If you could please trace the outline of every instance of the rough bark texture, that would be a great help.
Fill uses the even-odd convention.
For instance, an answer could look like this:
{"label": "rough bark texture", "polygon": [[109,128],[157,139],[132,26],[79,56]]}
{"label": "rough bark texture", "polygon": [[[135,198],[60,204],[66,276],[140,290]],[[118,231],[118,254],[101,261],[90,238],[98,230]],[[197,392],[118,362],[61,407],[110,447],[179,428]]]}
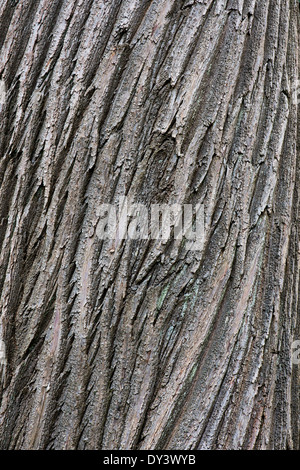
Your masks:
{"label": "rough bark texture", "polygon": [[[0,449],[299,449],[299,367],[291,362],[291,342],[299,337],[299,159],[297,155],[297,105],[291,97],[298,74],[299,9],[297,0],[1,0],[0,5],[0,139],[0,203],[1,375]],[[122,194],[149,206],[153,203],[204,203],[206,226],[204,251],[187,251],[181,242],[155,240],[103,242],[97,236],[97,209],[101,203],[117,203]]]}

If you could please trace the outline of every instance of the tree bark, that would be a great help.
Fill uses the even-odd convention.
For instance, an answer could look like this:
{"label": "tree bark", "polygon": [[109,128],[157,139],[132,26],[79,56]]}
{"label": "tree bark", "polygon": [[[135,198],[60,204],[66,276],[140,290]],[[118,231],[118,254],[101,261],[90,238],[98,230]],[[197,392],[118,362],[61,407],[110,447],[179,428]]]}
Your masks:
{"label": "tree bark", "polygon": [[[299,176],[297,102],[294,97],[299,70],[299,8],[297,0],[3,0],[0,6],[0,290],[0,354],[1,364],[0,449],[299,449],[299,366],[292,362],[292,342],[299,339]],[[151,204],[204,204],[205,214],[205,242],[202,251],[189,250],[176,240],[100,240],[97,234],[100,204],[116,204],[123,195],[150,208]]]}

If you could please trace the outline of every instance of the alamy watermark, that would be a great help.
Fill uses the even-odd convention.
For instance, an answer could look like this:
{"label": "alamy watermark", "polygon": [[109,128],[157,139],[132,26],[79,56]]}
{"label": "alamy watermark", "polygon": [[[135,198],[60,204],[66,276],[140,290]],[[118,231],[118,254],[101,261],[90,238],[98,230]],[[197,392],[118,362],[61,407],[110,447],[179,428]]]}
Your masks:
{"label": "alamy watermark", "polygon": [[1,376],[1,371],[2,371],[4,367],[4,370],[7,363],[5,351],[5,345],[3,340],[1,338],[0,341],[0,374]]}
{"label": "alamy watermark", "polygon": [[292,344],[292,362],[293,364],[298,365],[300,364],[300,340],[295,340]]}
{"label": "alamy watermark", "polygon": [[[5,104],[6,100],[6,88],[4,80],[0,79],[0,104],[1,106]],[[1,108],[0,109],[1,111]]]}
{"label": "alamy watermark", "polygon": [[96,232],[99,239],[105,240],[109,239],[118,241],[123,239],[138,240],[154,239],[164,241],[171,239],[178,240],[185,240],[185,246],[187,250],[202,250],[204,242],[204,208],[203,204],[198,204],[194,206],[191,204],[152,204],[148,207],[140,203],[133,203],[127,196],[121,196],[117,205],[109,204],[104,204],[100,205],[97,212],[98,220]]}
{"label": "alamy watermark", "polygon": [[293,104],[299,104],[300,102],[300,80],[295,80],[292,85],[291,89],[292,99]]}

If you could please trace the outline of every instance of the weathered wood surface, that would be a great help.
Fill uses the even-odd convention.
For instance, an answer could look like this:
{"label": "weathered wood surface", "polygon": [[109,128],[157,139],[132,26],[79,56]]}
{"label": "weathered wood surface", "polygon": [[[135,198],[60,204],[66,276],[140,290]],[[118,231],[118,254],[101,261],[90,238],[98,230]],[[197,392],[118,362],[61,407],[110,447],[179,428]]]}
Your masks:
{"label": "weathered wood surface", "polygon": [[[2,365],[0,421],[0,448],[5,449],[274,449],[299,448],[299,367],[291,362],[291,343],[299,337],[299,159],[297,155],[297,106],[292,93],[298,76],[299,9],[297,0],[1,0],[0,5],[0,221],[1,355]],[[124,193],[141,203],[204,203],[206,223],[205,251],[187,251],[172,239],[165,245],[158,240],[103,242],[97,238],[97,208],[104,202],[116,203]]]}

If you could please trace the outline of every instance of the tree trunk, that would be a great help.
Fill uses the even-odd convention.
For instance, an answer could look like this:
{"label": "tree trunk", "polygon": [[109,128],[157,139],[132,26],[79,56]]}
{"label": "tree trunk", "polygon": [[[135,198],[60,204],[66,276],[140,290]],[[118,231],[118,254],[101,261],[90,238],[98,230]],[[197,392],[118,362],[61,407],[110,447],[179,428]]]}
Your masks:
{"label": "tree trunk", "polygon": [[[299,308],[299,172],[296,86],[298,77],[299,9],[297,0],[3,0],[0,6],[0,246],[0,312],[0,354],[1,366],[0,449],[299,449],[299,367],[292,358],[293,342],[300,339]],[[122,195],[149,208],[154,204],[204,205],[204,244],[201,250],[188,249],[184,239],[100,239],[99,231],[101,203],[117,206]]]}

